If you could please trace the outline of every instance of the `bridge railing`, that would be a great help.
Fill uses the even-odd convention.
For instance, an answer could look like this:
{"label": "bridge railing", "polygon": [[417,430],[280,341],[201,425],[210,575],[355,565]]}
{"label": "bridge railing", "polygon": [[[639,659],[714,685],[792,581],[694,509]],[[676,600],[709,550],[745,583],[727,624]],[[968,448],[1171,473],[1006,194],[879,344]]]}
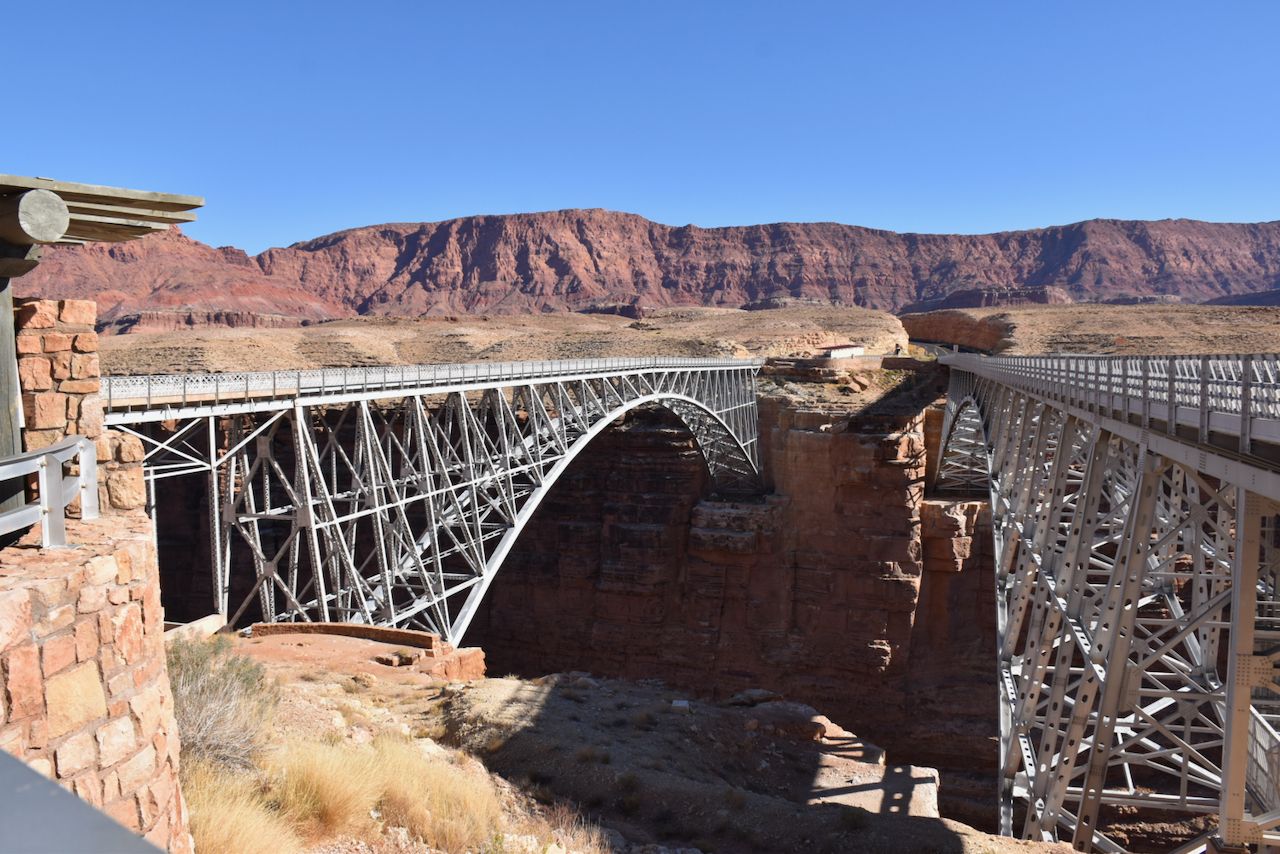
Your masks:
{"label": "bridge railing", "polygon": [[1280,443],[1280,354],[1162,356],[1097,356],[1068,354],[1040,356],[988,357],[970,354],[952,354],[940,358],[945,365],[1034,390],[1094,410],[1108,410],[1123,418],[1140,417],[1146,425],[1153,419],[1163,422],[1172,433],[1179,425],[1195,428],[1204,442],[1212,431],[1240,436],[1242,452],[1248,453],[1255,437]]}
{"label": "bridge railing", "polygon": [[[97,468],[96,450],[93,441],[83,436],[73,436],[47,448],[0,459],[0,483],[20,481],[24,484],[33,474],[37,481],[37,498],[19,507],[0,513],[0,535],[6,535],[42,522],[42,544],[45,548],[66,546],[65,511],[69,503],[79,496],[81,503],[81,519],[95,519],[98,515]],[[64,475],[63,466],[73,461],[78,462],[78,471],[72,475]]]}
{"label": "bridge railing", "polygon": [[106,410],[127,407],[235,401],[257,398],[338,395],[374,391],[571,376],[663,369],[757,368],[764,360],[695,358],[643,357],[512,362],[497,362],[250,372],[127,376],[103,377],[102,393]]}

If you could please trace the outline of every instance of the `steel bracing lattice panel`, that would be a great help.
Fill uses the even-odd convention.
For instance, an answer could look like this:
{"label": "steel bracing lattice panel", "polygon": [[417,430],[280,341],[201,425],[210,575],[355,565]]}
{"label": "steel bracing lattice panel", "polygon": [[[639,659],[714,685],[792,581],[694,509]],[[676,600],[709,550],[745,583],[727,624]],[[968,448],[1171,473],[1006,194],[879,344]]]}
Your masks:
{"label": "steel bracing lattice panel", "polygon": [[[131,378],[109,380],[108,423],[142,438],[150,483],[169,477],[201,474],[209,479],[215,608],[235,623],[254,606],[265,621],[344,621],[426,629],[458,643],[514,541],[560,474],[594,437],[636,407],[661,406],[679,417],[695,437],[716,488],[724,492],[759,491],[755,381],[758,361],[701,359],[631,359],[392,369],[350,370],[307,381],[301,374]],[[231,600],[232,573],[248,563],[255,576],[248,594]]]}
{"label": "steel bracing lattice panel", "polygon": [[[1078,850],[1122,851],[1105,829],[1119,809],[1218,815],[1218,833],[1228,844],[1280,844],[1280,741],[1275,728],[1280,711],[1276,664],[1280,659],[1280,533],[1277,529],[1280,489],[1274,465],[1252,455],[1276,426],[1259,402],[1275,400],[1275,388],[1258,383],[1230,388],[1193,379],[1206,396],[1178,393],[1154,403],[1140,393],[1169,366],[1210,364],[1208,359],[1075,360],[1086,367],[1073,375],[1067,357],[1005,359],[950,355],[952,374],[936,490],[941,494],[990,490],[995,535],[1000,696],[1001,830],[1031,839],[1069,839]],[[1212,425],[1240,443],[1228,452],[1206,442]],[[1249,372],[1276,359],[1261,357],[1234,357]],[[1217,418],[1234,394],[1234,423]],[[1130,386],[1097,377],[1137,378]]]}

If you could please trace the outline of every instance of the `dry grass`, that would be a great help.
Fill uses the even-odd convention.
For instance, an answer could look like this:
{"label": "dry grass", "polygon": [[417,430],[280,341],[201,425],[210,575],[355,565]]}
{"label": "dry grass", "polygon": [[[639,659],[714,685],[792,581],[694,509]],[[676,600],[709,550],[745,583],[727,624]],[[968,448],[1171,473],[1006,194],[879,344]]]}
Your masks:
{"label": "dry grass", "polygon": [[502,812],[495,789],[486,774],[469,772],[443,759],[426,757],[412,741],[383,735],[372,746],[293,741],[271,758],[271,801],[306,837],[314,839],[339,835],[367,836],[377,829],[376,815],[387,825],[403,827],[434,849],[451,852],[475,851],[501,833]]}
{"label": "dry grass", "polygon": [[515,824],[510,830],[514,834],[535,836],[545,848],[553,841],[567,851],[579,854],[611,854],[612,850],[599,828],[585,822],[577,811],[563,804],[555,804],[546,809],[542,816],[529,816]]}
{"label": "dry grass", "polygon": [[167,647],[167,666],[175,702],[175,710],[184,761],[209,762],[226,767],[250,769],[262,748],[278,696],[276,685],[268,679],[262,667],[246,657],[234,654],[226,637],[213,640],[174,641]]}
{"label": "dry grass", "polygon": [[203,852],[233,852],[273,854],[292,854],[302,849],[302,842],[290,821],[269,807],[261,792],[250,775],[229,772],[224,768],[205,762],[192,761],[183,764],[182,785],[190,816],[190,828],[197,850]]}
{"label": "dry grass", "polygon": [[309,836],[345,834],[359,835],[372,826],[371,812],[377,804],[381,791],[376,767],[372,761],[372,752],[342,745],[317,742],[293,742],[286,745],[272,757],[269,767],[273,778],[272,797],[282,814],[286,815]]}
{"label": "dry grass", "polygon": [[431,847],[449,852],[474,851],[500,833],[502,814],[497,794],[487,775],[470,773],[448,762],[427,759],[413,742],[384,736],[375,741],[374,748],[382,792],[379,802],[384,821],[404,827]]}

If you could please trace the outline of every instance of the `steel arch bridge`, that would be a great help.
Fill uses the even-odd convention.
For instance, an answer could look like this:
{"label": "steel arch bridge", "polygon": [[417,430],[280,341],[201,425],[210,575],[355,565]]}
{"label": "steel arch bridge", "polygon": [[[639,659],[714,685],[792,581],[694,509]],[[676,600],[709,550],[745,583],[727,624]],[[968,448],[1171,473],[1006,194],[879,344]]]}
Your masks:
{"label": "steel arch bridge", "polygon": [[[426,629],[456,643],[462,638],[510,548],[558,477],[595,436],[637,407],[659,406],[677,415],[694,435],[717,490],[732,493],[759,490],[755,380],[760,361],[647,358],[109,378],[103,380],[107,425],[138,436],[144,444],[146,472],[154,508],[156,480],[200,474],[208,478],[214,607],[234,624],[255,605],[265,621],[341,621]],[[232,575],[250,567],[254,578],[247,594],[232,601]]]}
{"label": "steel arch bridge", "polygon": [[952,374],[936,492],[989,492],[994,519],[1000,692],[1001,830],[1032,839],[1068,838],[1078,850],[1123,851],[1105,832],[1118,807],[1218,816],[1217,827],[1178,850],[1204,850],[1212,835],[1229,845],[1280,845],[1280,670],[1280,465],[1280,356],[1106,358],[1082,356],[994,358],[957,354],[943,357]]}

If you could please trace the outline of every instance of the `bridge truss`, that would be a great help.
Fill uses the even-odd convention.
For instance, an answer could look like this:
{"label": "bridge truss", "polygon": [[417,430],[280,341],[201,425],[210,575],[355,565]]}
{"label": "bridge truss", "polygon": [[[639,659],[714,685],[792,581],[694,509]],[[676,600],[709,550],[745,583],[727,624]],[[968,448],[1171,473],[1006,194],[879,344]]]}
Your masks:
{"label": "bridge truss", "polygon": [[[638,406],[660,406],[676,414],[693,433],[718,491],[733,492],[758,490],[756,361],[645,358],[217,375],[110,378],[104,382],[108,425],[140,437],[154,506],[154,483],[167,477],[201,475],[209,478],[214,608],[234,624],[254,609],[267,621],[341,621],[426,629],[455,642],[462,637],[503,560],[552,484],[592,438]],[[247,593],[232,601],[232,574],[248,566],[254,575]]]}
{"label": "bridge truss", "polygon": [[1036,839],[1068,838],[1078,850],[1123,851],[1106,828],[1122,811],[1153,810],[1208,817],[1218,828],[1190,841],[1183,851],[1202,850],[1212,833],[1229,845],[1280,845],[1280,685],[1280,503],[1275,438],[1280,436],[1280,372],[1276,357],[1099,358],[1095,357],[989,358],[956,355],[943,358],[952,370],[944,437],[945,449],[936,484],[938,492],[989,490],[995,523],[1001,732],[1001,830]]}

